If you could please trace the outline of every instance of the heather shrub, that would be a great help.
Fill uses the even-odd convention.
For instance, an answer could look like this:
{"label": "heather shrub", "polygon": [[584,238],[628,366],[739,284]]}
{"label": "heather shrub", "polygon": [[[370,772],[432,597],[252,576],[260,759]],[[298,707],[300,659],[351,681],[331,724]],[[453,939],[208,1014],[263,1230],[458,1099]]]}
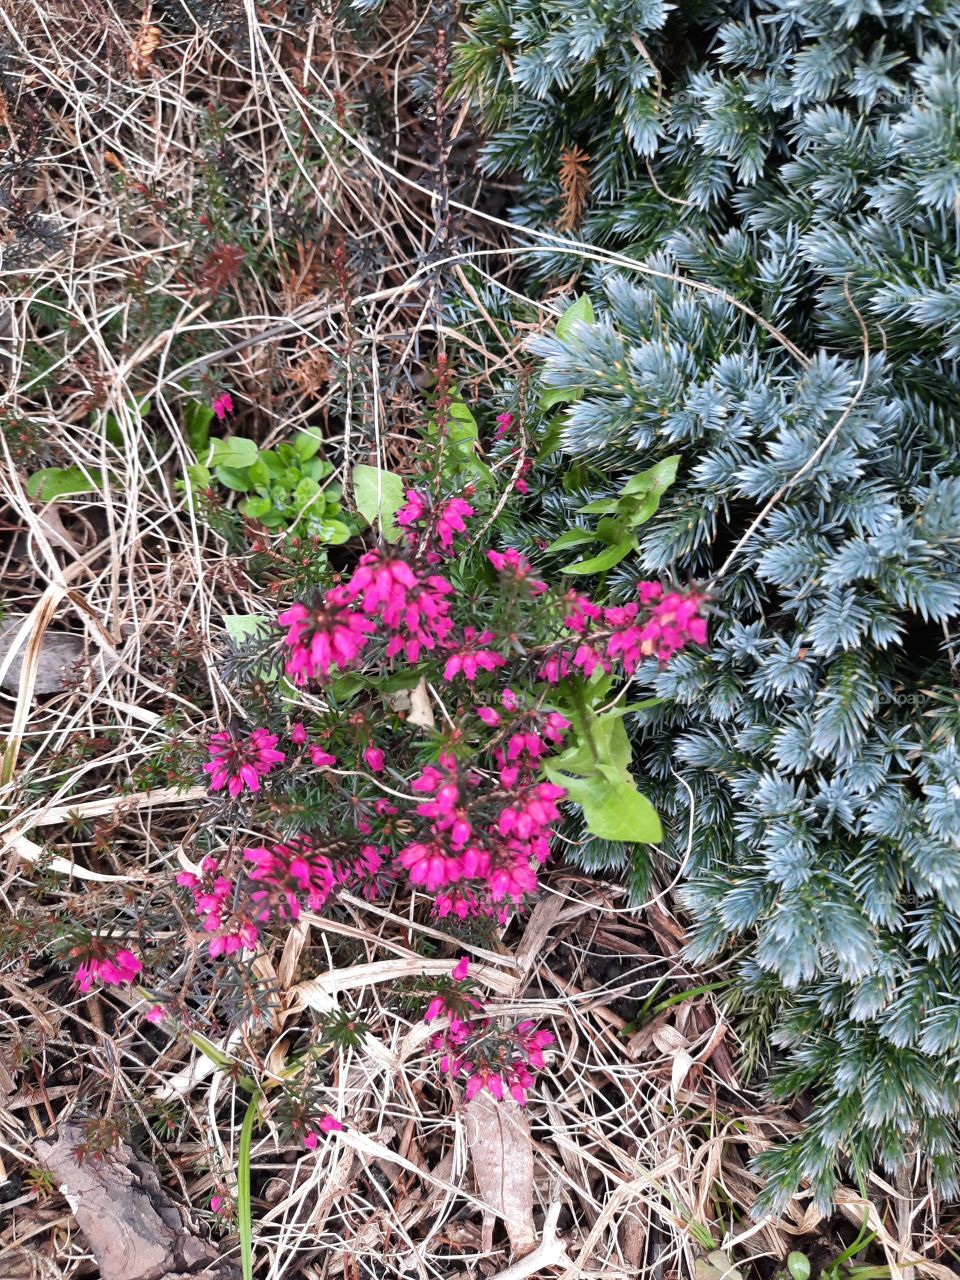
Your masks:
{"label": "heather shrub", "polygon": [[804,1179],[828,1199],[842,1154],[858,1177],[923,1155],[942,1191],[957,1191],[960,889],[960,757],[956,697],[960,556],[955,290],[957,211],[958,6],[853,5],[625,6],[605,11],[537,3],[473,5],[459,66],[487,121],[486,165],[522,171],[522,219],[557,228],[556,251],[536,254],[536,273],[583,264],[561,253],[567,231],[624,250],[637,272],[594,264],[587,279],[597,317],[582,316],[563,336],[534,340],[547,392],[543,432],[577,478],[571,487],[540,493],[524,514],[530,546],[591,525],[578,513],[585,501],[613,500],[631,474],[678,455],[677,479],[628,552],[592,593],[613,603],[626,598],[633,579],[670,570],[704,585],[715,601],[709,651],[691,650],[649,678],[664,701],[639,713],[637,768],[665,823],[666,870],[683,865],[682,901],[692,920],[689,954],[729,975],[746,1051],[779,1097],[811,1096],[803,1134],[759,1161],[770,1182],[759,1207],[780,1203]]}

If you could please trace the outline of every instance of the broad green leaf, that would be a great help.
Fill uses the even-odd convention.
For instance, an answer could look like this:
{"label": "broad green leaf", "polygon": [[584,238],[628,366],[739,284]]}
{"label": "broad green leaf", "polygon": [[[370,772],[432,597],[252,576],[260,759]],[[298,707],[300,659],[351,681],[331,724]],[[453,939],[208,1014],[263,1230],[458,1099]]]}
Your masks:
{"label": "broad green leaf", "polygon": [[310,521],[310,529],[323,541],[333,545],[339,545],[348,541],[352,535],[350,529],[344,522],[337,520],[316,519]]}
{"label": "broad green leaf", "polygon": [[681,455],[670,455],[645,471],[634,476],[625,484],[621,491],[625,495],[644,495],[654,492],[661,494],[674,483],[681,458]]}
{"label": "broad green leaf", "polygon": [[632,550],[636,548],[635,540],[630,538],[609,547],[595,556],[564,567],[561,572],[582,575],[602,572],[616,565]]}
{"label": "broad green leaf", "polygon": [[223,616],[224,626],[231,640],[238,646],[243,644],[246,640],[259,635],[266,629],[270,622],[268,615],[260,614],[246,614],[240,615],[228,614]]}
{"label": "broad green leaf", "polygon": [[251,467],[258,461],[259,451],[255,442],[247,438],[236,436],[223,439],[216,439],[211,442],[213,450],[212,461],[215,465],[228,467],[234,469],[241,469]]}
{"label": "broad green leaf", "polygon": [[595,541],[597,536],[589,530],[577,528],[572,528],[563,533],[544,550],[546,554]]}
{"label": "broad green leaf", "polygon": [[[315,503],[320,496],[321,492],[318,482],[310,477],[302,476],[298,482],[293,492],[292,499],[297,508],[302,508],[309,504]],[[324,506],[322,498],[319,503],[319,507]]]}
{"label": "broad green leaf", "polygon": [[582,396],[582,387],[549,387],[543,389],[540,395],[539,404],[541,409],[549,409],[560,403],[569,402],[574,402]]}
{"label": "broad green leaf", "polygon": [[658,843],[664,835],[659,819],[651,802],[637,790],[629,774],[624,770],[611,770],[613,778],[597,773],[586,779],[573,779],[549,767],[545,769],[550,780],[567,788],[569,798],[580,805],[589,831],[602,839],[631,843]]}
{"label": "broad green leaf", "polygon": [[225,487],[238,492],[248,492],[253,486],[248,471],[244,469],[238,469],[224,465],[217,465],[214,469],[216,477]]}
{"label": "broad green leaf", "polygon": [[466,439],[478,439],[478,432],[476,419],[467,405],[458,395],[451,402],[448,409],[448,417],[452,420],[449,427],[449,432],[452,438],[459,441]]}
{"label": "broad green leaf", "polygon": [[253,519],[261,520],[268,515],[272,509],[272,504],[270,498],[257,495],[245,499],[240,505],[241,513]]}
{"label": "broad green leaf", "polygon": [[580,295],[563,314],[558,321],[556,327],[556,336],[558,340],[566,342],[571,337],[574,325],[578,323],[594,324],[595,317],[592,305],[587,295]]}
{"label": "broad green leaf", "polygon": [[[333,467],[331,463],[323,459],[313,458],[301,465],[302,474],[319,481],[333,473]],[[340,486],[328,486],[328,492],[335,487],[338,491],[338,497]]]}
{"label": "broad green leaf", "polygon": [[260,452],[258,461],[263,467],[272,480],[277,481],[282,479],[287,469],[287,465],[276,450],[266,450]]}
{"label": "broad green leaf", "polygon": [[629,538],[629,527],[622,521],[613,517],[605,516],[598,523],[596,531],[597,538],[609,546],[615,546]]}
{"label": "broad green leaf", "polygon": [[392,542],[398,539],[400,531],[393,518],[404,502],[404,485],[402,479],[394,473],[358,463],[353,469],[353,484],[356,507],[360,514],[372,525],[379,520],[385,538]]}
{"label": "broad green leaf", "polygon": [[292,445],[299,459],[304,462],[314,457],[323,444],[323,436],[318,428],[310,428],[296,432],[292,439]]}
{"label": "broad green leaf", "polygon": [[191,486],[196,489],[206,490],[211,487],[212,479],[212,475],[209,469],[205,465],[199,464],[189,464],[185,470]]}
{"label": "broad green leaf", "polygon": [[65,468],[53,467],[44,468],[33,473],[27,480],[26,487],[29,496],[41,502],[48,502],[64,496],[94,492],[98,489],[97,483],[77,466],[70,466]]}

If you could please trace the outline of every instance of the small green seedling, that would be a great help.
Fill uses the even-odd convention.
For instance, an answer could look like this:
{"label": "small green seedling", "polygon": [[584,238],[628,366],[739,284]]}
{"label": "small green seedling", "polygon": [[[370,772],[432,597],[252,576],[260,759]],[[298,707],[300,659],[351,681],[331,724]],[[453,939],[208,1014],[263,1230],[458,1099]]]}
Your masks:
{"label": "small green seedling", "polygon": [[580,514],[602,516],[594,529],[574,528],[566,531],[545,549],[550,553],[599,542],[605,545],[595,554],[564,566],[561,572],[582,575],[604,572],[613,567],[638,547],[636,531],[656,513],[663,494],[674,483],[680,459],[678,454],[662,460],[647,470],[632,477],[625,484],[616,498],[596,500],[578,509]]}

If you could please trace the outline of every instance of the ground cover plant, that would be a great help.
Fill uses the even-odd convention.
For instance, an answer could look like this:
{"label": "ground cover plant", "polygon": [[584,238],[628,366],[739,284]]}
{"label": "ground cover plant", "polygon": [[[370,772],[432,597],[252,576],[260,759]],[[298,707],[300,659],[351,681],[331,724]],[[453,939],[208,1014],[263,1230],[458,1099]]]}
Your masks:
{"label": "ground cover plant", "polygon": [[[943,1194],[957,1193],[957,887],[960,881],[956,642],[960,608],[956,350],[951,309],[957,233],[957,8],[842,4],[727,6],[557,6],[535,3],[473,5],[458,68],[490,128],[482,162],[490,172],[523,172],[522,220],[571,231],[617,252],[593,257],[588,309],[565,335],[534,340],[550,405],[567,400],[553,430],[588,493],[545,497],[531,536],[578,538],[583,514],[613,500],[617,477],[678,457],[677,479],[622,561],[614,541],[606,562],[609,599],[627,599],[631,575],[672,571],[703,582],[717,601],[711,653],[688,654],[652,679],[664,701],[645,713],[638,756],[659,810],[673,816],[667,841],[685,872],[680,898],[695,920],[689,954],[731,976],[731,994],[777,1097],[812,1096],[802,1135],[759,1161],[769,1180],[761,1203],[775,1205],[804,1178],[829,1197],[842,1151],[862,1183],[878,1164],[891,1173],[920,1159]],[[555,240],[533,271],[569,270]],[[681,818],[693,809],[690,857]]]}
{"label": "ground cover plant", "polygon": [[[950,13],[847,13],[837,38],[833,11],[757,22],[709,6],[600,12],[178,0],[143,5],[20,0],[0,12],[1,440],[4,591],[0,654],[5,919],[0,930],[0,1276],[151,1277],[663,1275],[791,1280],[954,1275],[949,1050],[895,1043],[874,1092],[855,1074],[917,945],[924,946],[916,1036],[949,992],[953,818],[951,653],[955,556],[949,351],[924,349],[926,327],[886,257],[874,273],[897,286],[897,323],[871,311],[871,281],[838,269],[822,296],[793,212],[808,176],[791,173],[792,111],[780,81],[807,40],[855,70],[868,133],[880,103],[893,121],[937,98],[948,130],[950,83],[933,66],[950,37]],[[746,66],[736,92],[769,94],[762,144],[717,143],[733,47]],[[786,230],[750,223],[748,151],[779,209]],[[887,242],[854,223],[872,178],[852,178],[848,247],[888,254]],[[704,114],[656,153],[644,124],[687,106]],[[851,1020],[849,955],[873,968],[876,1000]],[[830,565],[851,529],[869,546],[856,573]],[[830,1097],[833,1041],[846,1045],[843,1104]],[[927,225],[904,251],[934,279]],[[896,142],[907,162],[945,176],[932,153]],[[875,91],[855,62],[869,33]],[[893,93],[922,62],[915,101]],[[861,928],[868,871],[878,914]],[[538,80],[525,47],[545,43]],[[878,1147],[875,1111],[893,1114]],[[919,1157],[887,1174],[900,1148]]]}

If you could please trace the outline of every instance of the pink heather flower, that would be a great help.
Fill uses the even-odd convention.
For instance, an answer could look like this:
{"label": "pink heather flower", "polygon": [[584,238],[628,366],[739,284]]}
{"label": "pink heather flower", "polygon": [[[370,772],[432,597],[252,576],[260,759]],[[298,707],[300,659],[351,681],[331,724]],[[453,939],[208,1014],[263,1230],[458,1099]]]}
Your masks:
{"label": "pink heather flower", "polygon": [[580,595],[574,591],[567,592],[566,599],[569,611],[564,618],[564,626],[579,635],[583,635],[590,623],[599,619],[602,615],[602,610],[586,597]]}
{"label": "pink heather flower", "polygon": [[251,899],[263,913],[261,919],[274,915],[285,920],[295,920],[299,918],[302,901],[312,911],[320,911],[336,885],[334,871],[330,859],[315,849],[307,837],[292,837],[288,843],[257,847],[246,851],[244,857],[254,865],[248,873],[251,880],[262,886],[251,894]]}
{"label": "pink heather flower", "polygon": [[474,515],[474,510],[471,505],[461,498],[451,498],[439,509],[437,523],[437,535],[441,548],[448,551],[452,550],[454,534],[466,532],[464,520]]}
{"label": "pink heather flower", "polygon": [[512,430],[514,422],[513,414],[509,412],[505,412],[496,416],[496,423],[497,429],[495,437],[496,440],[501,440],[510,434]]}
{"label": "pink heather flower", "polygon": [[258,944],[259,932],[256,925],[250,921],[245,921],[213,937],[208,944],[208,950],[211,958],[215,958],[232,955],[243,950],[254,950]]}
{"label": "pink heather flower", "polygon": [[519,1044],[525,1053],[531,1065],[542,1070],[545,1064],[541,1050],[554,1042],[554,1036],[548,1030],[535,1030],[535,1023],[531,1020],[526,1020],[517,1025],[515,1031]]}
{"label": "pink heather flower", "polygon": [[351,609],[353,598],[344,587],[332,589],[311,606],[301,603],[295,604],[278,616],[278,623],[288,630],[283,642],[290,650],[285,667],[286,672],[299,687],[309,680],[327,678],[333,666],[342,669],[349,667],[360,654],[374,628],[373,622]]}
{"label": "pink heather flower", "polygon": [[307,732],[305,726],[301,723],[296,723],[291,726],[290,735],[291,740],[295,745],[300,746],[307,742]]}
{"label": "pink heather flower", "polygon": [[394,517],[395,523],[403,527],[408,527],[422,520],[427,511],[427,505],[423,496],[414,490],[405,490],[405,505],[398,510]]}
{"label": "pink heather flower", "polygon": [[398,863],[408,871],[411,882],[422,886],[429,892],[433,892],[459,880],[463,874],[463,866],[459,857],[454,856],[437,842],[433,841],[429,843],[415,842],[402,849],[397,858]]}
{"label": "pink heather flower", "polygon": [[476,715],[489,727],[496,727],[500,722],[500,717],[498,712],[492,708],[483,706],[476,708]]}
{"label": "pink heather flower", "polygon": [[219,732],[211,735],[208,750],[212,758],[202,769],[211,776],[210,791],[217,791],[226,787],[231,797],[237,797],[245,788],[255,792],[260,789],[260,778],[270,773],[274,767],[285,760],[284,753],[275,749],[279,737],[262,728],[256,730],[245,738],[238,738],[227,732]]}
{"label": "pink heather flower", "polygon": [[165,1019],[166,1015],[164,1008],[160,1005],[155,1005],[147,1011],[144,1016],[146,1020],[154,1024],[159,1024]]}
{"label": "pink heather flower", "polygon": [[343,1131],[345,1127],[337,1118],[328,1112],[320,1121],[318,1126],[321,1132],[326,1133],[337,1131]]}
{"label": "pink heather flower", "polygon": [[304,1136],[303,1145],[309,1150],[314,1150],[318,1144],[318,1136],[316,1132],[310,1131]]}
{"label": "pink heather flower", "polygon": [[436,575],[421,578],[405,559],[384,555],[376,549],[364,555],[345,590],[368,617],[378,616],[385,628],[393,634],[387,645],[386,655],[391,658],[403,652],[408,662],[417,662],[423,650],[430,650],[446,642],[453,625],[448,616],[449,604],[445,597],[454,590],[446,580]]}
{"label": "pink heather flower", "polygon": [[102,944],[97,944],[101,954],[90,956],[78,966],[73,978],[82,993],[88,993],[96,980],[106,985],[126,985],[133,982],[142,969],[141,961],[129,949],[120,949],[111,955],[104,950]]}
{"label": "pink heather flower", "polygon": [[487,551],[487,557],[491,564],[501,573],[512,578],[519,584],[525,584],[529,593],[533,595],[540,594],[547,590],[545,582],[528,576],[532,573],[532,568],[527,559],[514,548],[508,548],[505,552]]}
{"label": "pink heather flower", "polygon": [[325,751],[317,745],[313,744],[308,749],[309,758],[314,766],[320,768],[336,766],[336,757]]}
{"label": "pink heather flower", "polygon": [[515,483],[515,487],[518,493],[522,495],[527,495],[529,491],[529,487],[525,478],[533,466],[531,458],[525,458],[521,464],[519,476]]}
{"label": "pink heather flower", "polygon": [[468,975],[470,961],[468,956],[462,956],[452,971],[451,976],[452,980],[457,982],[465,980]]}
{"label": "pink heather flower", "polygon": [[228,1210],[228,1203],[225,1197],[220,1195],[213,1195],[210,1200],[210,1208],[216,1215],[224,1215]]}
{"label": "pink heather flower", "polygon": [[468,626],[464,630],[463,643],[447,661],[443,673],[444,680],[450,681],[461,671],[467,681],[473,682],[480,671],[492,671],[506,664],[506,659],[487,647],[494,638],[493,633],[485,630],[478,634],[474,627]]}
{"label": "pink heather flower", "polygon": [[384,754],[383,750],[373,747],[367,747],[363,753],[363,759],[373,773],[378,774],[384,770]]}
{"label": "pink heather flower", "polygon": [[226,417],[228,413],[232,413],[234,409],[232,398],[229,392],[222,392],[215,397],[212,402],[212,408],[218,420],[222,422]]}

